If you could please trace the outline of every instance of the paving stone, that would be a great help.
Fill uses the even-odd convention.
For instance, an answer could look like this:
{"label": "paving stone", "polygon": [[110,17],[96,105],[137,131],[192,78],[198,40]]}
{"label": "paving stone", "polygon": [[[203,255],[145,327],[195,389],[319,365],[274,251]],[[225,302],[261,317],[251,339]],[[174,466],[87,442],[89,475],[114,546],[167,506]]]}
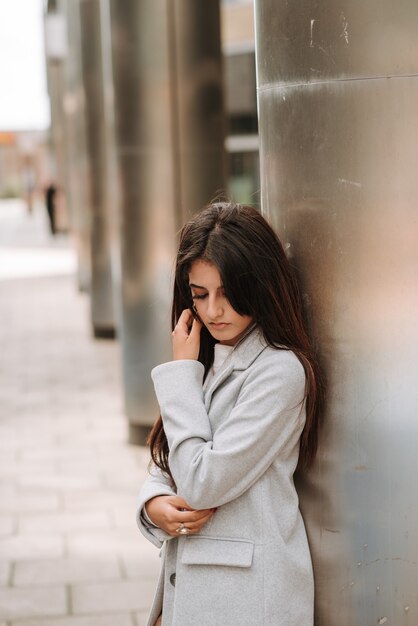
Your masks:
{"label": "paving stone", "polygon": [[129,554],[136,554],[141,555],[143,550],[147,550],[146,541],[135,527],[131,529],[75,533],[68,536],[67,543],[69,556],[78,556],[87,554],[91,555],[95,554],[100,555],[116,554],[120,555]]}
{"label": "paving stone", "polygon": [[142,481],[139,481],[137,473],[132,471],[128,468],[129,471],[126,471],[123,467],[123,470],[115,473],[112,467],[110,470],[106,469],[103,472],[104,480],[104,484],[112,488],[120,488],[129,489],[134,494],[138,493]]}
{"label": "paving stone", "polygon": [[74,255],[71,250],[60,250],[48,251],[41,248],[36,249],[18,248],[8,248],[6,255],[0,251],[0,258],[2,262],[0,268],[0,278],[7,278],[11,275],[15,278],[27,278],[31,276],[36,276],[56,274],[69,274],[75,270],[76,264],[76,260]]}
{"label": "paving stone", "polygon": [[80,585],[72,587],[72,605],[74,614],[120,611],[146,611],[150,607],[155,589],[155,583],[153,579],[142,578],[123,582],[86,585]]}
{"label": "paving stone", "polygon": [[[27,416],[23,414],[17,421],[19,429],[18,438],[19,445],[26,443],[32,435],[40,439],[39,443],[44,447],[46,442],[44,438],[39,438],[39,430],[48,432],[53,440],[58,443],[61,436],[65,437],[64,445],[68,444],[70,440],[75,438],[80,439],[84,435],[89,434],[89,427],[82,418],[79,418],[76,429],[75,426],[75,416],[67,417],[47,416],[46,414],[50,408],[51,398],[47,396],[45,399],[45,405],[41,409],[33,410],[32,414]],[[29,397],[33,397],[33,392],[31,392]],[[23,441],[22,434],[24,435]]]}
{"label": "paving stone", "polygon": [[0,502],[4,499],[10,498],[16,495],[17,491],[16,492],[16,487],[8,481],[9,482],[4,482],[0,484]]}
{"label": "paving stone", "polygon": [[51,615],[65,615],[67,611],[67,595],[64,587],[54,587],[35,589],[28,589],[4,588],[0,589],[0,619],[9,619],[28,617],[39,617]]}
{"label": "paving stone", "polygon": [[32,449],[30,448],[25,449],[20,455],[22,460],[27,462],[39,460],[48,459],[52,461],[56,460],[63,461],[67,460],[71,463],[76,463],[80,460],[85,460],[92,459],[91,454],[92,450],[91,445],[83,441],[76,443],[67,444],[63,444],[59,447],[42,446],[38,446]]}
{"label": "paving stone", "polygon": [[67,476],[58,473],[52,474],[47,473],[43,474],[36,474],[21,476],[18,480],[18,484],[24,487],[33,487],[62,490],[65,489],[83,489],[90,490],[99,487],[101,483],[99,476],[95,475],[88,476],[78,475]]}
{"label": "paving stone", "polygon": [[122,467],[132,467],[131,461],[134,461],[134,467],[144,468],[144,476],[149,454],[140,453],[141,447],[137,449],[127,445],[124,441],[112,441],[111,443],[100,441],[94,444],[94,450],[95,454],[92,458],[92,443],[85,440],[82,433],[77,441],[69,441],[61,442],[59,447],[55,447],[40,445],[33,448],[26,447],[19,455],[22,460],[27,462],[32,461],[49,459],[52,461],[56,460],[70,463],[80,461],[97,460],[99,466],[103,465],[110,468],[117,466]]}
{"label": "paving stone", "polygon": [[12,533],[14,529],[14,519],[12,515],[2,514],[0,517],[0,536],[8,535]]}
{"label": "paving stone", "polygon": [[129,472],[136,477],[136,489],[139,485],[138,478],[139,469],[137,460],[126,455],[116,456],[110,459],[100,454],[95,454],[92,459],[91,446],[82,454],[75,456],[60,456],[56,462],[60,471],[64,473],[74,471],[75,467],[79,472],[84,471],[89,473],[97,471],[116,474],[122,470],[125,476]]}
{"label": "paving stone", "polygon": [[147,624],[149,612],[142,612],[138,613],[135,613],[136,626],[146,626]]}
{"label": "paving stone", "polygon": [[54,536],[20,535],[0,539],[0,559],[11,560],[15,561],[20,560],[24,560],[40,558],[52,558],[62,556],[64,548],[62,538]]}
{"label": "paving stone", "polygon": [[86,512],[80,512],[54,513],[38,515],[29,515],[20,516],[18,520],[18,531],[22,533],[37,533],[41,534],[58,533],[67,533],[73,531],[91,529],[98,529],[100,530],[110,528],[110,515],[103,511],[90,511]]}
{"label": "paving stone", "polygon": [[40,493],[36,494],[32,492],[26,493],[15,493],[0,497],[0,513],[5,512],[29,512],[56,511],[59,506],[59,499],[57,494],[51,493]]}
{"label": "paving stone", "polygon": [[3,560],[1,561],[0,562],[0,586],[6,586],[8,583],[10,575],[10,564],[8,563]]}
{"label": "paving stone", "polygon": [[150,576],[157,580],[161,565],[161,560],[159,555],[159,551],[156,547],[141,536],[142,540],[139,549],[134,552],[126,552],[121,556],[125,575],[129,578],[138,578],[142,576]]}
{"label": "paving stone", "polygon": [[[87,431],[84,438],[85,442],[90,442],[91,445],[95,445],[96,443],[109,442],[115,442],[119,441],[123,443],[127,437],[127,429],[125,425],[121,425],[121,427],[117,429],[107,429],[103,430],[91,431]],[[59,433],[56,437],[58,443],[64,442],[71,441],[72,438],[65,435],[60,435]],[[76,437],[73,438],[76,440]]]}
{"label": "paving stone", "polygon": [[89,429],[95,432],[105,428],[116,429],[124,434],[126,433],[127,419],[124,415],[120,404],[120,400],[118,399],[116,404],[107,415],[102,413],[106,408],[109,410],[109,404],[107,398],[106,398],[102,406],[99,407],[100,414],[95,413],[85,419],[85,422]]}
{"label": "paving stone", "polygon": [[151,576],[156,584],[161,567],[161,563],[159,559],[145,557],[145,558],[128,555],[124,555],[122,559],[124,575],[129,579],[136,578],[143,576]]}
{"label": "paving stone", "polygon": [[127,506],[120,506],[115,509],[112,514],[114,525],[119,529],[127,529],[132,530],[132,528],[136,528],[136,503],[133,497]]}
{"label": "paving stone", "polygon": [[17,479],[21,475],[43,472],[55,473],[57,466],[56,462],[45,459],[40,459],[33,461],[26,462],[21,460],[14,460],[6,464],[0,460],[0,474],[3,479],[7,479],[17,483]]}
{"label": "paving stone", "polygon": [[[124,415],[120,379],[120,345],[113,341],[97,341],[92,338],[89,323],[89,297],[77,292],[75,276],[35,276],[31,278],[0,280],[0,344],[8,359],[0,361],[0,584],[0,626],[70,626],[142,626],[154,592],[156,574],[159,568],[158,550],[146,542],[135,526],[135,501],[138,490],[146,474],[149,452],[146,448],[128,445],[128,421]],[[4,240],[10,248],[14,236],[18,237],[22,248],[42,247],[42,258],[53,264],[55,248],[70,250],[68,239],[49,237],[42,205],[39,221],[36,212],[29,218],[24,210],[13,228],[15,235],[3,227],[4,212],[0,210],[0,252],[5,256]],[[20,272],[31,260],[27,249],[24,255],[19,253]],[[68,614],[72,606],[69,595],[75,600],[76,615]]]}
{"label": "paving stone", "polygon": [[14,569],[13,584],[17,586],[35,586],[52,584],[56,583],[63,584],[115,580],[120,580],[123,572],[123,566],[115,555],[106,556],[86,555],[82,557],[68,557],[57,559],[47,559],[28,561],[20,561],[16,563]]}
{"label": "paving stone", "polygon": [[[92,615],[88,617],[81,617],[73,616],[61,618],[57,618],[37,620],[13,621],[11,626],[134,626],[131,616],[127,614],[114,614],[107,616],[102,616]],[[143,626],[141,622],[139,626]]]}
{"label": "paving stone", "polygon": [[13,449],[23,448],[26,446],[31,446],[36,443],[44,445],[47,440],[52,444],[55,439],[54,433],[45,433],[45,435],[35,432],[31,433],[15,431],[0,439],[0,449],[7,447]]}
{"label": "paving stone", "polygon": [[64,510],[97,510],[104,509],[112,511],[117,509],[120,505],[127,507],[131,505],[135,497],[134,494],[108,490],[102,488],[89,492],[86,491],[82,492],[77,491],[63,492]]}
{"label": "paving stone", "polygon": [[121,577],[121,570],[118,560],[116,556],[103,557],[97,556],[86,556],[82,558],[63,558],[59,559],[22,561],[15,564],[13,582],[14,586],[39,586],[51,584],[67,584],[98,581],[119,580]]}

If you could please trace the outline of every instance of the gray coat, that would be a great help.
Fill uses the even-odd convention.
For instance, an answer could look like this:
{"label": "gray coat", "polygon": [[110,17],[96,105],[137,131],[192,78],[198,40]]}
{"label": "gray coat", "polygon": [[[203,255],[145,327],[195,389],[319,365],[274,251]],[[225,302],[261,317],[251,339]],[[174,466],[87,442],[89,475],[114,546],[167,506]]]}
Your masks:
{"label": "gray coat", "polygon": [[[162,570],[148,624],[152,626],[163,608],[163,626],[312,626],[314,591],[310,553],[293,480],[293,474],[298,461],[299,441],[305,420],[305,376],[303,368],[293,352],[267,347],[257,328],[236,346],[204,391],[202,363],[190,360],[168,362],[155,368],[152,375],[170,449],[169,463],[177,488],[159,471],[153,469],[139,494],[137,521],[142,533],[157,546],[164,544],[162,552]],[[148,524],[141,513],[145,503],[153,496],[176,493],[195,509],[219,507],[199,534],[174,538]]]}

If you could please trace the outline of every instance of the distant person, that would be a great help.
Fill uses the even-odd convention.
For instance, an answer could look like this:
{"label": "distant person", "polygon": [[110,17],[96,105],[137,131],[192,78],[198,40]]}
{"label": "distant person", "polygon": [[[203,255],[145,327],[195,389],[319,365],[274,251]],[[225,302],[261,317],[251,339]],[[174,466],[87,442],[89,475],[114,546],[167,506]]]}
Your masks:
{"label": "distant person", "polygon": [[57,231],[56,226],[56,217],[55,210],[56,212],[55,202],[55,198],[57,190],[55,185],[51,182],[46,188],[45,193],[45,197],[46,207],[49,219],[51,234],[55,235]]}
{"label": "distant person", "polygon": [[142,532],[156,547],[165,544],[162,553],[162,570],[147,626],[312,626],[314,617],[314,584],[310,552],[293,479],[297,465],[308,466],[315,456],[322,399],[322,390],[316,357],[304,323],[301,300],[292,267],[275,232],[253,207],[228,203],[213,203],[196,216],[181,231],[175,274],[173,305],[173,360],[153,368],[152,375],[161,413],[150,435],[152,467],[138,499],[137,521]]}
{"label": "distant person", "polygon": [[27,210],[30,215],[33,211],[34,193],[36,186],[36,178],[34,169],[32,165],[28,162],[24,167],[22,173],[23,182],[25,191],[27,206]]}

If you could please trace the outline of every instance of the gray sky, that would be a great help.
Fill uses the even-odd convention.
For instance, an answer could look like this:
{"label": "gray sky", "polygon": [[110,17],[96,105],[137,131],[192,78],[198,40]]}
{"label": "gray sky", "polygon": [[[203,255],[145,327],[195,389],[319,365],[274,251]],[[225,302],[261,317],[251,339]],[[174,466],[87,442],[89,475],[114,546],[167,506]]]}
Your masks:
{"label": "gray sky", "polygon": [[44,129],[48,127],[50,122],[44,59],[43,24],[42,20],[43,0],[0,0],[0,130],[27,130]]}

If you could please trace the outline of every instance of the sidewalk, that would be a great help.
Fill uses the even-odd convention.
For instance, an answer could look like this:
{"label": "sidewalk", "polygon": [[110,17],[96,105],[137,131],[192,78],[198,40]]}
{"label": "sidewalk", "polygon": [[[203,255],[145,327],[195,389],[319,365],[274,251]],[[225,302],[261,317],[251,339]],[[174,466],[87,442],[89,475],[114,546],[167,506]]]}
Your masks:
{"label": "sidewalk", "polygon": [[0,203],[0,626],[144,626],[159,567],[158,550],[146,541],[136,528],[134,516],[136,494],[146,472],[147,450],[126,444],[127,421],[122,411],[118,342],[92,340],[88,316],[88,295],[78,294],[74,275],[75,259],[67,237],[61,234],[55,240],[49,235],[44,212],[40,206],[30,217],[20,203]]}

